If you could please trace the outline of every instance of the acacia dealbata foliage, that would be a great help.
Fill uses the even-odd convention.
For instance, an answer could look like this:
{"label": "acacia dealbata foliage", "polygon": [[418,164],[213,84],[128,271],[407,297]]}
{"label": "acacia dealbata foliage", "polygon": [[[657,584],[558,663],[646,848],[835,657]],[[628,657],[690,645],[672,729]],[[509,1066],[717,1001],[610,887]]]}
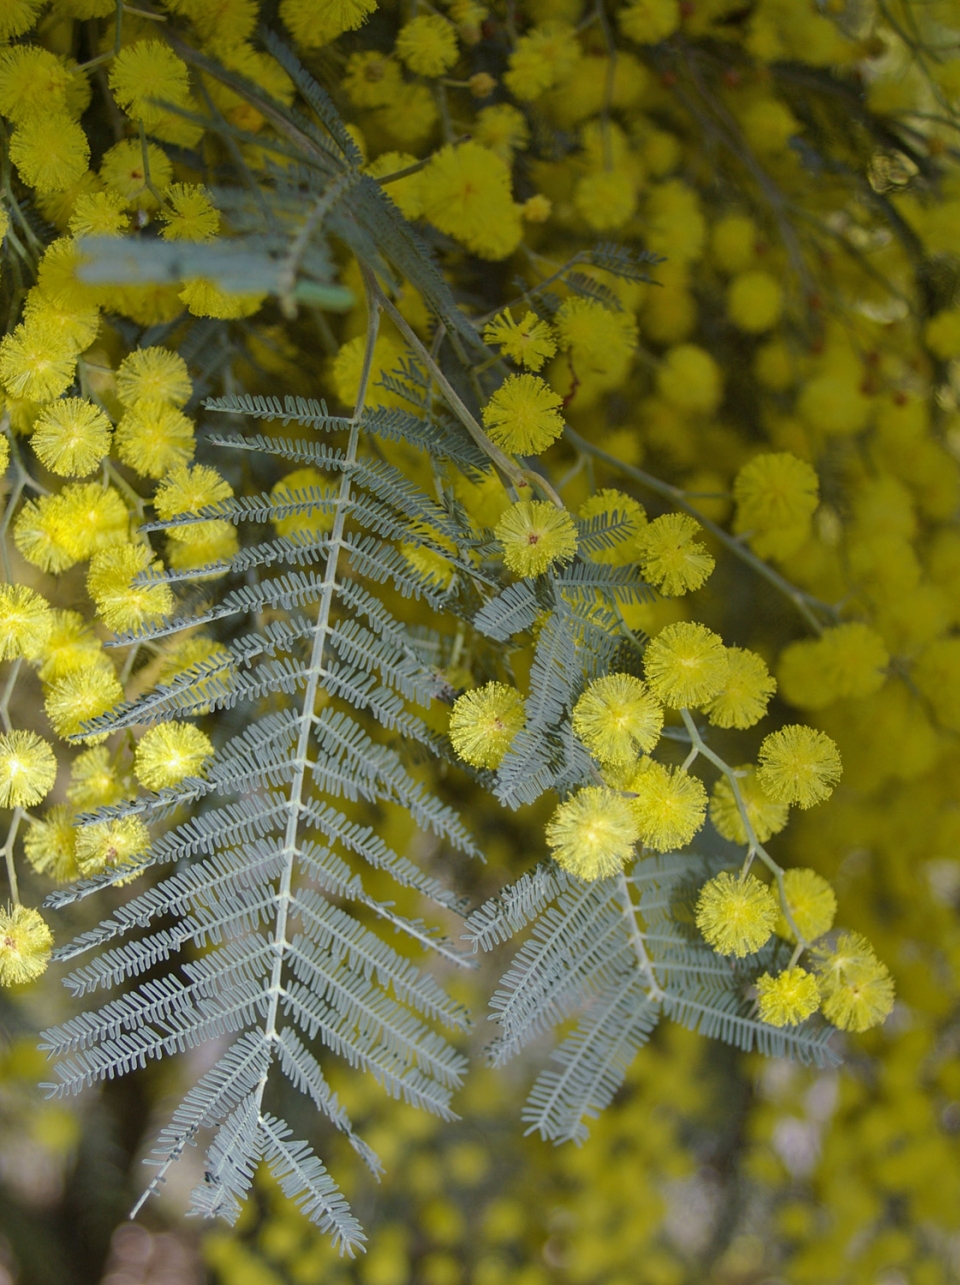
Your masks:
{"label": "acacia dealbata foliage", "polygon": [[2,526],[0,768],[8,894],[1,909],[3,1250],[13,1280],[87,1282],[134,1270],[216,1281],[565,1285],[780,1281],[933,1285],[958,1279],[957,905],[960,900],[960,417],[959,9],[947,1],[525,0],[521,3],[199,0],[125,6],[109,0],[14,0],[0,7]]}

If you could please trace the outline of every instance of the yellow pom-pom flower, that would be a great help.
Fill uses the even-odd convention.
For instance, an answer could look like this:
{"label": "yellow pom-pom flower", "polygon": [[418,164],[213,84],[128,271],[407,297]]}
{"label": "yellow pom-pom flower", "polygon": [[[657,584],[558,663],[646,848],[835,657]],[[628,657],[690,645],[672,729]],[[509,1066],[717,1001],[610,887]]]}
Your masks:
{"label": "yellow pom-pom flower", "polygon": [[0,379],[9,394],[15,398],[42,402],[60,396],[72,382],[76,367],[77,348],[71,339],[58,332],[54,326],[35,318],[32,322],[20,324],[0,341]]}
{"label": "yellow pom-pom flower", "polygon": [[761,787],[775,801],[798,805],[805,810],[828,798],[842,773],[840,756],[834,741],[824,733],[804,725],[789,725],[765,737],[760,747],[758,777]]}
{"label": "yellow pom-pom flower", "polygon": [[89,144],[84,130],[65,110],[41,109],[19,121],[9,141],[9,155],[24,182],[44,194],[64,191],[77,181],[87,170],[90,154]]}
{"label": "yellow pom-pom flower", "polygon": [[59,495],[41,497],[38,501],[28,500],[21,508],[14,523],[14,542],[18,550],[26,561],[42,570],[56,574],[70,567],[78,560],[67,548],[66,531],[62,518],[65,507]]}
{"label": "yellow pom-pom flower", "polygon": [[39,653],[39,674],[42,681],[48,683],[76,670],[99,662],[102,658],[101,644],[92,629],[78,612],[66,610],[54,610],[52,614],[52,628]]}
{"label": "yellow pom-pom flower", "polygon": [[377,8],[377,0],[326,0],[322,6],[318,6],[315,0],[281,0],[279,8],[280,17],[299,45],[308,49],[320,47],[332,41],[345,32],[358,29]]}
{"label": "yellow pom-pom flower", "polygon": [[123,690],[109,662],[104,662],[72,672],[52,683],[47,692],[45,703],[46,713],[57,734],[65,739],[78,738],[92,744],[106,740],[107,733],[81,734],[83,725],[105,713],[123,699]]}
{"label": "yellow pom-pom flower", "polygon": [[75,814],[70,807],[57,805],[48,810],[42,819],[31,822],[24,839],[24,852],[31,865],[38,873],[47,875],[62,883],[78,878],[79,873],[76,858],[76,845],[77,829],[74,823]]}
{"label": "yellow pom-pom flower", "polygon": [[43,800],[53,787],[57,768],[55,756],[49,743],[30,730],[13,730],[0,736],[0,807],[32,807]]}
{"label": "yellow pom-pom flower", "polygon": [[126,541],[130,521],[127,510],[118,492],[112,488],[105,489],[97,482],[67,484],[57,497],[49,497],[55,502],[52,526],[55,537],[65,550],[71,561],[83,561],[94,552]]}
{"label": "yellow pom-pom flower", "polygon": [[139,119],[148,133],[152,133],[169,114],[158,104],[162,102],[177,106],[185,106],[191,98],[187,65],[162,41],[145,39],[135,41],[121,50],[110,64],[109,83],[118,104],[133,117]]}
{"label": "yellow pom-pom flower", "polygon": [[52,933],[39,912],[31,907],[18,905],[0,909],[0,984],[6,986],[22,984],[34,980],[47,969],[53,942]]}
{"label": "yellow pom-pom flower", "polygon": [[509,58],[509,66],[503,81],[512,94],[521,101],[533,101],[571,73],[581,55],[576,30],[569,23],[548,19],[520,38]]}
{"label": "yellow pom-pom flower", "polygon": [[814,952],[820,989],[823,996],[823,1011],[828,1020],[841,1029],[860,1033],[882,1023],[892,1010],[895,994],[893,981],[886,966],[879,960],[869,942],[859,933],[841,933],[833,949],[818,949]]}
{"label": "yellow pom-pom flower", "polygon": [[60,476],[83,477],[94,471],[109,452],[112,427],[104,412],[92,403],[81,398],[67,397],[58,400],[45,408],[39,417],[32,438],[32,445],[40,461],[49,469]]}
{"label": "yellow pom-pom flower", "polygon": [[185,778],[201,775],[205,765],[213,754],[213,746],[208,736],[193,724],[177,721],[173,721],[152,727],[143,735],[137,747],[134,770],[138,780],[148,789],[157,790],[178,784]]}
{"label": "yellow pom-pom flower", "polygon": [[144,401],[129,409],[117,425],[115,438],[117,453],[121,461],[134,470],[138,475],[151,478],[161,478],[172,469],[192,458],[195,450],[194,428],[192,422],[178,409],[165,403]]}
{"label": "yellow pom-pom flower", "polygon": [[166,193],[166,203],[157,214],[164,224],[161,234],[165,240],[201,243],[212,241],[220,231],[220,213],[214,205],[209,191],[200,184],[172,184]]}
{"label": "yellow pom-pom flower", "polygon": [[573,709],[572,722],[575,733],[602,764],[615,766],[634,762],[639,752],[649,753],[658,741],[663,722],[663,709],[639,679],[624,673],[615,673],[600,678],[591,683],[579,698]]}
{"label": "yellow pom-pom flower", "polygon": [[672,35],[680,25],[680,9],[679,0],[632,0],[620,9],[618,16],[620,28],[625,36],[639,44],[656,44]]}
{"label": "yellow pom-pom flower", "polygon": [[[114,145],[104,154],[99,172],[100,177],[107,189],[118,194],[130,209],[154,210],[159,206],[155,195],[147,186],[147,176],[142,145],[139,139],[126,139]],[[162,195],[170,185],[173,165],[163,149],[152,143],[148,143],[146,148],[150,179],[153,189]]]}
{"label": "yellow pom-pom flower", "polygon": [[657,374],[657,384],[661,397],[681,412],[708,415],[717,409],[722,393],[722,378],[720,370],[712,356],[705,350],[693,344],[682,344],[669,349]]}
{"label": "yellow pom-pom flower", "polygon": [[753,875],[740,875],[725,871],[708,881],[701,890],[695,912],[696,924],[704,938],[718,954],[743,957],[760,949],[772,936],[778,913],[778,903],[770,889]]}
{"label": "yellow pom-pom flower", "polygon": [[76,843],[76,858],[81,874],[85,877],[100,873],[108,867],[114,868],[134,863],[149,847],[150,839],[149,832],[143,821],[136,815],[129,815],[100,822],[95,822],[79,828]]}
{"label": "yellow pom-pom flower", "polygon": [[123,200],[116,193],[102,191],[81,194],[74,203],[68,226],[71,237],[102,236],[121,236],[129,228],[129,217],[125,210]]}
{"label": "yellow pom-pom flower", "polygon": [[638,824],[642,843],[661,853],[685,846],[701,828],[705,818],[707,798],[702,781],[680,768],[670,769],[653,760],[645,760],[629,782],[627,789],[636,796],[630,801]]}
{"label": "yellow pom-pom flower", "polygon": [[614,791],[601,787],[589,787],[580,790],[557,808],[547,826],[545,834],[547,845],[553,849],[553,857],[563,869],[581,879],[590,881],[616,874],[632,860],[639,833],[636,819],[628,801]]}
{"label": "yellow pom-pom flower", "polygon": [[733,529],[739,534],[749,534],[751,547],[762,557],[787,558],[804,543],[810,533],[810,520],[819,503],[819,484],[817,474],[810,465],[787,452],[760,454],[741,468],[734,482],[733,490],[736,506]]}
{"label": "yellow pom-pom flower", "polygon": [[70,780],[67,790],[67,796],[74,808],[81,812],[118,803],[129,794],[125,780],[118,770],[110,751],[106,745],[97,745],[78,754],[71,765]]}
{"label": "yellow pom-pom flower", "polygon": [[719,637],[705,626],[694,622],[678,622],[664,628],[648,645],[644,657],[644,669],[647,682],[654,693],[664,704],[674,708],[698,708],[716,697],[722,690],[728,674],[728,653]]}
{"label": "yellow pom-pom flower", "polygon": [[46,600],[32,589],[20,584],[0,585],[0,660],[14,659],[22,656],[31,660],[37,659],[41,654],[49,638],[54,622],[54,614]]}
{"label": "yellow pom-pom flower", "polygon": [[565,424],[559,410],[563,399],[539,377],[530,373],[508,376],[483,409],[482,418],[492,440],[506,450],[523,454],[539,454],[561,436]]}
{"label": "yellow pom-pom flower", "polygon": [[556,341],[552,326],[538,318],[532,311],[527,311],[518,323],[506,313],[502,313],[485,326],[483,337],[486,343],[497,344],[505,356],[533,371],[540,371],[545,361],[556,354]]}
{"label": "yellow pom-pom flower", "polygon": [[137,629],[170,613],[173,608],[173,596],[167,583],[134,583],[135,578],[145,571],[161,571],[161,564],[153,559],[152,551],[145,544],[125,544],[99,551],[92,557],[87,580],[88,591],[96,604],[99,616],[113,631],[120,632]]}
{"label": "yellow pom-pom flower", "polygon": [[[788,822],[789,806],[769,799],[761,788],[754,767],[742,766],[737,770],[737,784],[747,817],[758,842],[765,843],[771,836],[780,832]],[[744,845],[749,844],[749,836],[730,781],[726,776],[721,776],[714,786],[710,802],[710,819],[718,833],[727,840]]]}
{"label": "yellow pom-pom flower", "polygon": [[794,967],[785,970],[775,977],[766,972],[757,979],[757,997],[759,1014],[762,1021],[777,1027],[796,1025],[814,1013],[820,1005],[820,993],[816,977],[801,967]]}
{"label": "yellow pom-pom flower", "polygon": [[775,692],[777,686],[762,658],[749,650],[732,647],[727,649],[728,669],[723,690],[704,707],[710,722],[717,727],[744,729],[751,727],[765,715],[769,701]]}
{"label": "yellow pom-pom flower", "polygon": [[575,525],[569,513],[547,502],[539,501],[521,501],[509,506],[495,527],[495,536],[503,548],[505,563],[508,569],[519,576],[526,577],[542,574],[555,564],[569,562],[576,554],[578,539]]}
{"label": "yellow pom-pom flower", "polygon": [[695,520],[684,514],[668,514],[657,518],[646,526],[640,538],[640,566],[645,579],[660,590],[664,597],[678,596],[701,587],[712,572],[715,564],[713,558],[695,538],[701,529]]}
{"label": "yellow pom-pom flower", "polygon": [[783,307],[783,294],[780,284],[770,273],[756,270],[740,274],[731,281],[727,293],[727,310],[731,320],[739,329],[752,334],[759,334],[771,329],[779,321]]}
{"label": "yellow pom-pom flower", "polygon": [[456,63],[458,52],[455,29],[451,23],[438,14],[426,13],[413,18],[402,27],[397,36],[395,48],[397,56],[416,74],[431,77],[440,76]]}
{"label": "yellow pom-pom flower", "polygon": [[[791,868],[784,872],[784,887],[786,902],[797,929],[807,943],[814,941],[829,931],[833,925],[837,908],[836,894],[828,881],[811,869],[805,868]],[[795,936],[781,910],[776,929],[777,934],[789,941],[796,941]]]}
{"label": "yellow pom-pom flower", "polygon": [[523,697],[513,688],[500,682],[492,682],[461,695],[453,706],[448,729],[451,742],[459,757],[473,766],[493,769],[499,765],[516,735],[525,725],[526,718]]}
{"label": "yellow pom-pom flower", "polygon": [[478,143],[468,140],[455,148],[449,145],[435,152],[422,172],[421,183],[424,216],[439,230],[457,239],[469,250],[485,260],[500,260],[512,253],[520,242],[522,232],[519,210],[512,198],[510,169],[502,159]]}
{"label": "yellow pom-pom flower", "polygon": [[188,401],[192,392],[192,384],[186,364],[179,354],[159,346],[135,349],[124,359],[117,370],[116,381],[116,396],[127,409],[134,409],[145,403],[156,403],[180,407]]}
{"label": "yellow pom-pom flower", "polygon": [[779,673],[783,697],[801,709],[821,709],[841,698],[863,699],[877,691],[884,683],[890,658],[882,636],[862,622],[848,622],[824,631],[819,639],[798,641],[788,645],[780,655]]}
{"label": "yellow pom-pom flower", "polygon": [[22,44],[4,48],[0,54],[0,113],[14,122],[51,110],[62,111],[76,120],[90,103],[90,88],[85,76],[75,66],[70,66],[64,58],[36,44]]}

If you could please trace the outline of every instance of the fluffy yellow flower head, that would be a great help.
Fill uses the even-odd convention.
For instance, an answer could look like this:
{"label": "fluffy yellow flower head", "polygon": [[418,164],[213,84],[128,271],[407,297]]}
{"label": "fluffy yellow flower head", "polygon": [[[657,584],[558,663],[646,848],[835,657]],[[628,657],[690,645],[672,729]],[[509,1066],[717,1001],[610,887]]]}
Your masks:
{"label": "fluffy yellow flower head", "polygon": [[526,719],[523,699],[519,692],[505,684],[493,681],[479,688],[466,692],[457,699],[451,712],[448,732],[455,751],[465,762],[477,767],[496,768],[502,760],[515,736],[525,724]]}
{"label": "fluffy yellow flower head", "polygon": [[138,584],[133,581],[142,571],[161,571],[161,564],[153,559],[152,551],[145,544],[123,544],[99,551],[92,558],[87,580],[88,591],[96,604],[100,618],[117,633],[137,629],[170,613],[173,608],[173,595],[166,583]]}
{"label": "fluffy yellow flower head", "polygon": [[715,698],[722,690],[728,674],[728,655],[721,639],[704,625],[693,622],[679,622],[667,626],[648,644],[644,657],[645,676],[652,691],[665,704],[674,708],[698,708]]}
{"label": "fluffy yellow flower head", "polygon": [[809,535],[811,517],[819,503],[819,484],[817,474],[810,465],[787,452],[756,455],[738,473],[733,486],[736,509],[733,529],[739,534],[750,533],[750,545],[760,556],[783,558],[796,551]]}
{"label": "fluffy yellow flower head", "polygon": [[110,64],[109,83],[118,104],[132,116],[140,120],[147,132],[152,133],[169,114],[159,105],[160,101],[178,106],[187,105],[190,95],[189,78],[186,64],[176,56],[167,44],[158,40],[138,40],[122,49]]}
{"label": "fluffy yellow flower head", "polygon": [[800,967],[792,967],[774,977],[765,972],[757,980],[757,994],[760,1020],[777,1027],[792,1026],[804,1020],[818,1009],[820,1002],[820,993],[816,977]]}
{"label": "fluffy yellow flower head", "polygon": [[366,50],[350,53],[341,83],[343,89],[354,106],[362,108],[384,107],[392,103],[402,84],[400,67],[394,58],[378,51]]}
{"label": "fluffy yellow flower head", "polygon": [[701,587],[713,571],[714,559],[695,537],[702,529],[694,519],[684,514],[675,513],[660,516],[645,527],[640,540],[640,561],[642,573],[648,582],[658,588],[665,597],[678,596]]}
{"label": "fluffy yellow flower head", "polygon": [[76,844],[76,857],[81,873],[86,877],[102,872],[105,868],[131,864],[148,849],[150,841],[149,831],[141,819],[133,814],[100,822],[96,822],[79,828]]}
{"label": "fluffy yellow flower head", "polygon": [[13,730],[6,734],[0,734],[0,807],[32,807],[41,801],[53,787],[57,768],[55,756],[49,743],[30,731]]}
{"label": "fluffy yellow flower head", "polygon": [[24,44],[4,48],[0,54],[0,113],[14,122],[55,109],[77,119],[90,102],[90,90],[84,74],[69,66],[64,58],[38,45]]}
{"label": "fluffy yellow flower head", "polygon": [[722,396],[722,375],[714,359],[707,351],[693,344],[682,344],[669,349],[657,374],[657,386],[661,396],[671,405],[681,412],[709,415],[716,410]]}
{"label": "fluffy yellow flower head", "polygon": [[458,53],[455,29],[449,21],[437,14],[426,13],[413,18],[400,29],[396,41],[396,54],[415,74],[433,77],[442,75],[457,61]]}
{"label": "fluffy yellow flower head", "polygon": [[839,752],[833,740],[823,732],[803,725],[789,725],[765,737],[760,747],[758,777],[761,787],[775,801],[797,805],[806,809],[828,798],[841,775],[842,769]]}
{"label": "fluffy yellow flower head", "polygon": [[778,672],[784,698],[801,709],[821,709],[841,698],[863,699],[878,690],[884,683],[890,658],[882,636],[862,622],[848,622],[824,631],[819,639],[798,641],[788,645],[781,654]]}
{"label": "fluffy yellow flower head", "polygon": [[502,159],[478,143],[468,141],[455,148],[449,144],[435,152],[422,173],[421,188],[424,215],[436,228],[460,241],[469,250],[485,260],[500,260],[512,253],[520,242],[522,231],[519,209],[512,198],[510,169]]}
{"label": "fluffy yellow flower head", "polygon": [[164,224],[161,234],[165,240],[175,241],[180,240],[198,243],[212,241],[220,230],[220,214],[213,203],[211,195],[206,188],[198,184],[177,184],[171,185],[166,194],[166,204],[158,213]]}
{"label": "fluffy yellow flower head", "polygon": [[50,808],[41,820],[31,822],[24,839],[24,852],[31,865],[38,873],[48,875],[60,882],[66,882],[77,878],[79,874],[76,858],[76,842],[77,830],[72,809],[63,805],[57,805]]}
{"label": "fluffy yellow flower head", "polygon": [[728,670],[722,691],[704,707],[711,723],[718,727],[745,729],[751,727],[765,715],[769,701],[775,692],[777,686],[761,657],[748,650],[732,647],[727,648]]}
{"label": "fluffy yellow flower head", "polygon": [[560,437],[564,428],[564,422],[559,410],[563,399],[539,377],[531,374],[509,375],[482,410],[482,420],[492,440],[507,451],[523,454],[539,454]]}
{"label": "fluffy yellow flower head", "polygon": [[[473,134],[478,141],[501,157],[506,163],[511,164],[516,151],[524,148],[529,141],[529,129],[524,114],[510,104],[500,103],[483,109],[478,113]],[[524,210],[524,218],[528,217]]]}
{"label": "fluffy yellow flower head", "polygon": [[159,401],[143,402],[126,412],[117,425],[115,438],[117,453],[121,461],[133,469],[138,475],[151,478],[161,478],[173,468],[192,458],[195,450],[194,428],[192,422],[175,407]]}
{"label": "fluffy yellow flower head", "polygon": [[[837,908],[837,900],[833,889],[828,881],[811,869],[805,868],[790,868],[784,874],[784,886],[786,902],[796,927],[807,942],[813,942],[832,928]],[[776,929],[777,934],[789,941],[797,940],[781,910]]]}
{"label": "fluffy yellow flower head", "polygon": [[[116,144],[105,153],[100,168],[100,177],[107,189],[118,194],[130,209],[154,210],[158,207],[157,199],[147,186],[147,172],[144,163],[144,153],[139,139],[127,139]],[[152,143],[147,143],[146,150],[150,181],[154,189],[163,194],[169,186],[172,178],[172,164],[163,149]]]}
{"label": "fluffy yellow flower head", "polygon": [[705,939],[718,954],[743,957],[760,949],[772,935],[778,914],[778,902],[770,889],[753,875],[743,876],[724,871],[706,883],[701,890],[696,907],[696,924]]}
{"label": "fluffy yellow flower head", "polygon": [[50,324],[36,318],[18,326],[0,341],[0,379],[11,397],[37,401],[46,401],[61,395],[73,380],[76,366],[77,349],[73,341]]}
{"label": "fluffy yellow flower head", "polygon": [[203,731],[192,724],[178,721],[171,721],[151,728],[143,735],[137,747],[134,770],[139,781],[148,789],[157,790],[177,784],[185,778],[201,775],[205,765],[213,753],[213,744]]}
{"label": "fluffy yellow flower head", "polygon": [[590,880],[607,877],[617,873],[632,860],[638,835],[637,823],[629,802],[613,791],[602,787],[590,787],[580,790],[557,808],[547,826],[545,834],[547,844],[552,848],[554,858],[563,869],[581,879]]}
{"label": "fluffy yellow flower head", "polygon": [[71,237],[100,236],[112,236],[121,235],[129,229],[129,219],[122,198],[115,192],[98,191],[81,194],[74,203],[68,226]]}
{"label": "fluffy yellow flower head", "polygon": [[69,397],[59,399],[46,407],[39,416],[32,438],[32,445],[40,461],[49,469],[60,476],[83,477],[94,471],[109,452],[112,427],[107,417],[98,407],[82,398]]}
{"label": "fluffy yellow flower head", "polygon": [[282,21],[294,37],[297,43],[307,49],[320,47],[332,41],[345,32],[358,29],[377,8],[377,0],[324,0],[323,6],[318,6],[315,0],[281,0],[279,11]]}
{"label": "fluffy yellow flower head", "polygon": [[702,781],[680,768],[670,769],[653,760],[644,760],[626,787],[636,796],[630,801],[639,827],[640,837],[646,846],[660,852],[665,852],[687,845],[704,823],[707,798]]}
{"label": "fluffy yellow flower head", "polygon": [[545,362],[556,353],[556,342],[552,326],[539,318],[532,311],[527,311],[518,323],[505,312],[499,315],[485,327],[483,337],[485,342],[498,345],[505,356],[533,371],[539,371]]}
{"label": "fluffy yellow flower head", "polygon": [[615,673],[600,678],[591,683],[575,703],[572,716],[573,730],[602,764],[615,766],[633,762],[639,752],[649,753],[658,741],[663,721],[663,709],[647,690],[642,681],[626,673]]}
{"label": "fluffy yellow flower head", "polygon": [[73,806],[79,811],[86,811],[120,802],[128,793],[123,777],[118,770],[110,751],[106,745],[97,745],[78,754],[71,765],[70,782],[67,791],[67,796]]}
{"label": "fluffy yellow flower head", "polygon": [[678,0],[631,0],[619,10],[618,17],[620,27],[624,35],[639,44],[656,44],[672,35],[680,25],[680,6]]}
{"label": "fluffy yellow flower head", "polygon": [[[764,843],[773,835],[780,832],[788,822],[789,806],[769,799],[761,788],[754,767],[742,766],[737,769],[737,784],[748,819],[758,842]],[[730,782],[726,776],[721,776],[715,784],[710,800],[710,819],[718,833],[729,841],[744,845],[749,842],[749,837]]]}
{"label": "fluffy yellow flower head", "polygon": [[612,387],[625,377],[638,343],[637,325],[633,314],[625,310],[617,312],[595,299],[574,296],[564,300],[554,318],[559,350],[568,352],[577,374],[582,379],[586,374],[599,379],[603,387]]}
{"label": "fluffy yellow flower head", "polygon": [[117,371],[116,382],[117,397],[126,408],[133,409],[144,403],[159,403],[180,407],[188,401],[192,392],[192,384],[186,364],[179,354],[162,347],[136,348],[122,361]]}
{"label": "fluffy yellow flower head", "polygon": [[519,576],[527,577],[542,574],[556,563],[569,562],[576,553],[578,539],[575,525],[568,512],[544,501],[520,501],[510,506],[498,521],[494,533],[504,550],[504,561],[508,569]]}
{"label": "fluffy yellow flower head", "polygon": [[892,1010],[894,1001],[894,985],[887,968],[878,958],[869,942],[859,933],[841,933],[833,950],[822,948],[814,951],[820,988],[823,998],[823,1011],[828,1020],[841,1029],[860,1033],[882,1023]]}
{"label": "fluffy yellow flower head", "polygon": [[33,661],[40,656],[53,628],[54,614],[46,600],[40,595],[24,585],[7,584],[0,586],[0,660],[13,659],[22,656]]}
{"label": "fluffy yellow flower head", "polygon": [[83,129],[66,111],[49,108],[21,118],[9,141],[9,155],[24,182],[42,194],[65,191],[87,171],[90,154],[89,144]]}
{"label": "fluffy yellow flower head", "polygon": [[769,273],[759,270],[754,270],[740,274],[731,281],[727,293],[727,309],[731,320],[739,329],[752,334],[759,334],[769,330],[779,321],[783,306],[783,292],[777,279]]}
{"label": "fluffy yellow flower head", "polygon": [[45,971],[48,965],[53,939],[50,929],[38,911],[30,907],[18,905],[0,910],[0,984],[7,986],[19,984],[34,980]]}
{"label": "fluffy yellow flower head", "polygon": [[574,27],[566,22],[548,20],[520,38],[509,58],[509,67],[503,81],[512,94],[521,101],[533,101],[569,74],[582,56]]}
{"label": "fluffy yellow flower head", "polygon": [[103,661],[99,664],[76,670],[53,682],[48,689],[45,702],[46,713],[57,734],[65,739],[78,738],[92,744],[106,740],[107,733],[80,734],[82,726],[110,710],[123,699],[123,690],[109,662]]}
{"label": "fluffy yellow flower head", "polygon": [[52,627],[39,655],[40,659],[39,674],[42,681],[48,683],[78,669],[98,662],[102,657],[101,645],[92,629],[78,612],[67,610],[53,610],[52,615]]}

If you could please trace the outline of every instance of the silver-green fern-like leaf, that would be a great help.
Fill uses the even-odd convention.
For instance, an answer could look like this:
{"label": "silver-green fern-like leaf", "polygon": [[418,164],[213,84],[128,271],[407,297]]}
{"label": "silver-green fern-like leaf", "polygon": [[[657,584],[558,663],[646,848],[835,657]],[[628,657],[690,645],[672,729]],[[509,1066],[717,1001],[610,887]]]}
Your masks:
{"label": "silver-green fern-like leaf", "polygon": [[[463,909],[457,897],[347,811],[353,802],[400,805],[420,829],[468,855],[479,855],[457,812],[432,794],[407,768],[400,745],[414,742],[442,754],[446,747],[417,713],[443,690],[416,637],[361,581],[388,582],[401,594],[448,606],[457,589],[438,590],[380,536],[418,520],[450,538],[469,538],[448,513],[383,462],[360,455],[363,419],[329,419],[311,404],[284,408],[302,429],[347,434],[343,447],[271,440],[272,453],[310,459],[332,478],[334,488],[309,488],[281,506],[264,499],[218,506],[216,515],[259,522],[296,513],[324,513],[325,532],[316,538],[276,538],[249,545],[222,570],[254,576],[210,605],[139,632],[140,642],[204,622],[236,618],[253,626],[228,640],[223,657],[202,663],[96,721],[89,730],[104,730],[279,698],[280,705],[222,744],[206,776],[96,814],[161,820],[189,801],[195,814],[158,838],[140,870],[166,866],[173,870],[119,907],[100,925],[56,953],[59,960],[94,959],[76,966],[65,982],[77,997],[128,983],[123,993],[45,1033],[44,1044],[56,1061],[58,1096],[210,1040],[229,1041],[213,1067],[191,1088],[157,1141],[153,1192],[185,1149],[211,1130],[203,1179],[193,1194],[193,1212],[235,1218],[259,1163],[266,1162],[287,1194],[349,1254],[362,1243],[362,1231],[320,1160],[265,1105],[266,1086],[277,1074],[309,1097],[376,1173],[380,1163],[356,1133],[321,1070],[322,1049],[371,1074],[386,1092],[447,1119],[467,1063],[435,1024],[460,1032],[469,1025],[466,1011],[385,936],[458,966],[474,966],[470,954],[366,886],[364,867],[455,914]],[[130,874],[129,869],[88,880],[51,898],[60,906]],[[254,409],[248,398],[215,405],[236,416]],[[257,623],[266,607],[288,612],[284,619]],[[471,563],[455,561],[461,578],[471,575]]]}

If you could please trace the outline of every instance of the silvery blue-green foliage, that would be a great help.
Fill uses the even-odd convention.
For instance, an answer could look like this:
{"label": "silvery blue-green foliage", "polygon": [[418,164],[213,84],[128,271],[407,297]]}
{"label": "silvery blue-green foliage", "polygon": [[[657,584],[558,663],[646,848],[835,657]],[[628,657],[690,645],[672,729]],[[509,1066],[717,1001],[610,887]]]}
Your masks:
{"label": "silvery blue-green foliage", "polygon": [[693,924],[693,906],[699,886],[725,864],[722,859],[669,853],[640,859],[628,873],[588,883],[566,875],[553,864],[540,866],[474,912],[467,920],[467,935],[478,949],[489,950],[533,925],[490,1003],[500,1033],[488,1050],[491,1063],[502,1066],[540,1033],[578,1015],[578,1026],[558,1044],[532,1088],[523,1115],[529,1131],[556,1142],[585,1140],[588,1130],[584,1121],[595,1118],[614,1098],[638,1049],[647,1041],[663,1015],[705,1035],[774,1057],[792,1056],[805,1063],[828,1065],[838,1060],[829,1044],[831,1030],[811,1022],[783,1030],[757,1020],[747,991],[758,962],[772,971],[787,964],[790,946],[776,938],[745,966],[719,956],[706,946]]}
{"label": "silvery blue-green foliage", "polygon": [[[222,503],[215,511],[240,523],[326,509],[330,529],[321,534],[262,539],[243,548],[229,564],[203,568],[194,576],[200,586],[212,569],[247,580],[218,599],[136,636],[141,642],[204,621],[284,609],[287,617],[241,634],[228,644],[229,658],[201,664],[92,724],[98,731],[238,705],[253,713],[261,696],[280,693],[282,701],[220,747],[208,775],[97,815],[137,813],[159,821],[187,802],[193,815],[156,841],[146,865],[173,864],[173,872],[120,907],[103,923],[57,953],[61,961],[100,951],[65,979],[75,995],[86,995],[166,964],[165,972],[45,1033],[45,1048],[58,1057],[56,1094],[64,1094],[223,1035],[234,1040],[188,1094],[157,1142],[153,1188],[202,1130],[214,1130],[193,1211],[236,1218],[258,1162],[266,1160],[287,1192],[349,1252],[362,1241],[362,1231],[320,1161],[263,1104],[270,1074],[279,1071],[339,1128],[376,1174],[380,1162],[358,1136],[322,1073],[316,1050],[319,1044],[372,1074],[388,1093],[448,1119],[465,1059],[430,1023],[464,1031],[468,1015],[442,988],[363,922],[367,918],[456,964],[469,964],[462,950],[367,891],[357,863],[383,872],[449,911],[462,909],[454,895],[337,806],[338,799],[399,804],[421,828],[470,856],[478,853],[457,815],[411,775],[395,737],[443,754],[445,746],[416,713],[445,689],[414,631],[392,615],[365,582],[384,583],[447,612],[471,594],[457,580],[443,592],[416,572],[387,541],[420,519],[458,540],[467,539],[453,517],[384,462],[359,458],[360,431],[376,432],[377,416],[330,417],[323,408],[289,403],[283,414],[316,439],[251,438],[242,445],[288,459],[310,458],[337,482],[333,497],[318,487],[283,499]],[[240,398],[211,407],[235,416],[275,416],[277,407]],[[117,879],[114,871],[54,897],[60,905]],[[421,421],[410,415],[403,425],[412,434]],[[471,568],[455,556],[463,580]]]}

